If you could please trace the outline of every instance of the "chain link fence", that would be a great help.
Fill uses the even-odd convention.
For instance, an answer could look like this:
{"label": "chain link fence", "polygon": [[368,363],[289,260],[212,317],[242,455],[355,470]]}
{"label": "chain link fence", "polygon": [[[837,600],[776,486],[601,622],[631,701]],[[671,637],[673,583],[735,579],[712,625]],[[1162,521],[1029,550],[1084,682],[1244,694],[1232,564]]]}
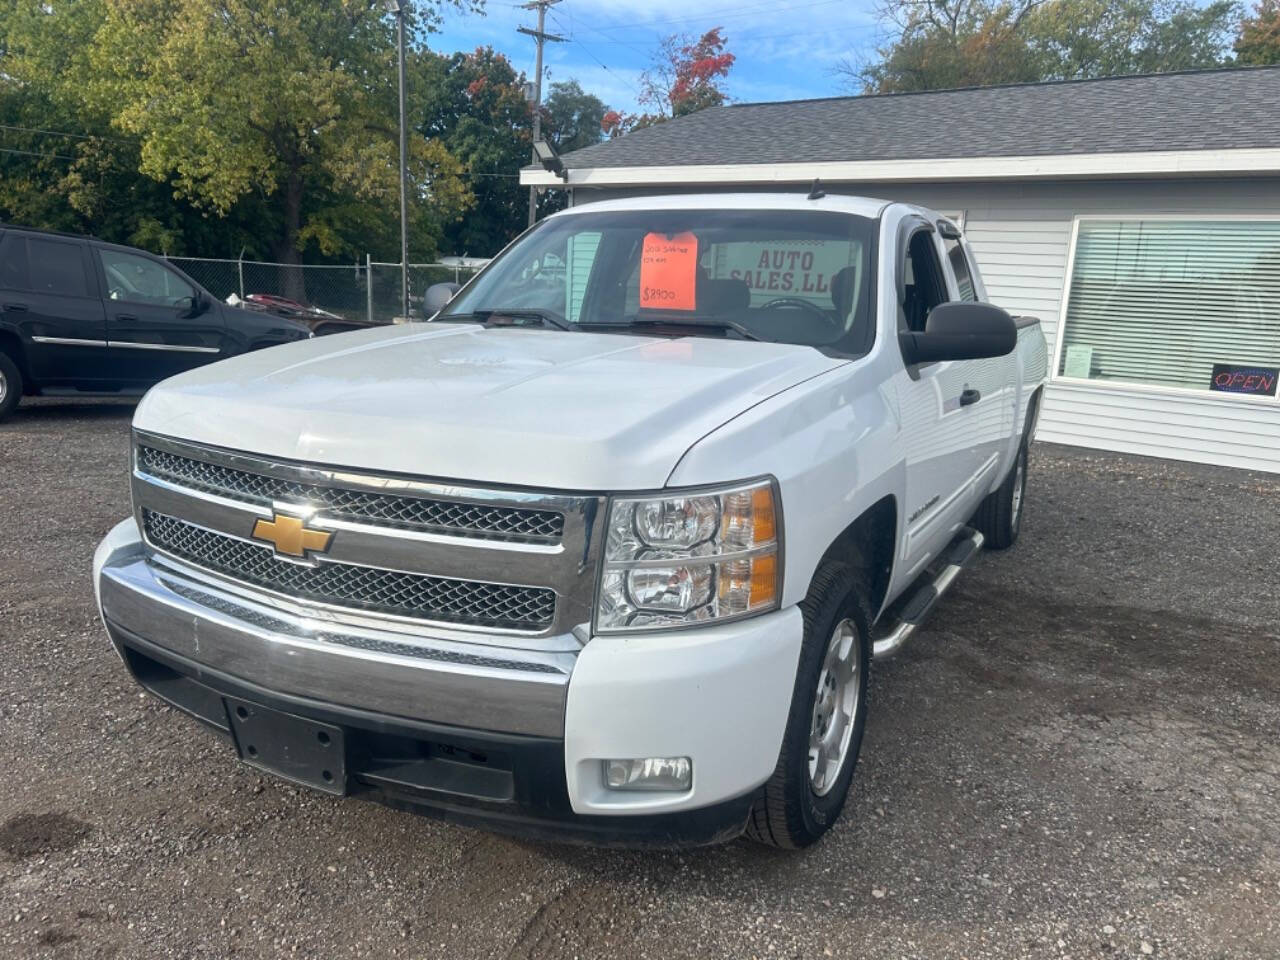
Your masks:
{"label": "chain link fence", "polygon": [[[223,301],[233,295],[241,299],[251,294],[264,294],[282,297],[353,320],[374,323],[390,323],[401,314],[401,264],[368,260],[347,265],[297,265],[244,260],[178,257],[167,257],[169,261]],[[458,262],[408,264],[410,315],[420,316],[422,295],[430,285],[447,281],[464,283],[483,265],[483,261],[459,259]]]}

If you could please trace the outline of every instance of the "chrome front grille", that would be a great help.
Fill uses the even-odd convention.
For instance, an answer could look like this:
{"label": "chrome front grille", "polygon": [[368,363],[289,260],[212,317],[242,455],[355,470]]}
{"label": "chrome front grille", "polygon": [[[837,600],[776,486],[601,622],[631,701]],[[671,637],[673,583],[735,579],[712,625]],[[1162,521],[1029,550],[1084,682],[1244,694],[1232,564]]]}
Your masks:
{"label": "chrome front grille", "polygon": [[541,630],[551,625],[555,609],[555,592],[549,589],[485,583],[412,574],[334,562],[308,566],[277,559],[270,548],[219,534],[184,521],[143,509],[143,532],[153,545],[177,558],[262,588],[294,597],[400,616],[491,627]]}
{"label": "chrome front grille", "polygon": [[[135,513],[153,562],[226,588],[296,615],[420,636],[425,624],[436,639],[465,635],[473,641],[546,650],[577,649],[573,630],[590,619],[604,517],[604,497],[483,488],[295,463],[190,443],[139,431],[136,435],[132,484]],[[302,518],[306,529],[330,534],[300,562],[275,551],[258,537],[260,520],[274,525],[284,516]]]}
{"label": "chrome front grille", "polygon": [[564,516],[558,512],[396,495],[321,486],[251,472],[176,454],[145,444],[138,446],[138,467],[145,473],[185,487],[267,507],[277,500],[310,504],[335,519],[378,526],[439,532],[459,536],[553,543],[560,542],[564,531]]}
{"label": "chrome front grille", "polygon": [[[360,650],[452,664],[500,670],[510,670],[559,675],[565,671],[551,663],[536,660],[477,655],[456,650],[412,644],[377,636],[308,631],[305,635],[308,639]],[[285,618],[269,615],[215,593],[194,588],[180,579],[165,577],[157,581],[174,593],[205,608],[211,608],[243,622],[277,633],[298,635],[297,626]]]}

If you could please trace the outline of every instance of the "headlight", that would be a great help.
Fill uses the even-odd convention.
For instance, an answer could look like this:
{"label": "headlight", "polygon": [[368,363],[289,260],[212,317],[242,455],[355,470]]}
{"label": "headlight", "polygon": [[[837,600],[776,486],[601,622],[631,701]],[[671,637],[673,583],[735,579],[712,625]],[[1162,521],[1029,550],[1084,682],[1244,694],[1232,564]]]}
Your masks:
{"label": "headlight", "polygon": [[596,630],[602,633],[667,628],[703,623],[767,611],[778,606],[781,583],[776,493],[773,481],[765,480],[725,489],[649,498],[619,498],[611,500],[605,558],[596,616]]}

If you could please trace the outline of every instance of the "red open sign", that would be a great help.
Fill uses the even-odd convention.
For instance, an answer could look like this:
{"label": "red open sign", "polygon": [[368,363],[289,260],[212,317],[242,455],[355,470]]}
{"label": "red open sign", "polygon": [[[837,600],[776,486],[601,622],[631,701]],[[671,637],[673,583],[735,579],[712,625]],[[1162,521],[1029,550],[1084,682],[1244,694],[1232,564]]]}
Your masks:
{"label": "red open sign", "polygon": [[1225,364],[1214,364],[1212,373],[1210,389],[1214,391],[1260,396],[1277,396],[1277,383],[1280,378],[1280,368],[1249,365]]}

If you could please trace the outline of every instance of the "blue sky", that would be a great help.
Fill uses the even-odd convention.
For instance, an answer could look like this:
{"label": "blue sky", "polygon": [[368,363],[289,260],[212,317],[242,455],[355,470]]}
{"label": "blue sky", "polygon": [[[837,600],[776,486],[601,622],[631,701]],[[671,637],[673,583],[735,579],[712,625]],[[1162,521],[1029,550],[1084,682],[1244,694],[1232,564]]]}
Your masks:
{"label": "blue sky", "polygon": [[[544,62],[551,82],[573,78],[613,107],[626,111],[635,109],[639,80],[662,36],[675,33],[697,34],[722,25],[731,52],[737,57],[726,88],[734,101],[778,100],[837,95],[850,92],[835,70],[842,58],[872,55],[880,34],[871,0],[741,0],[736,4],[721,0],[564,0],[550,10],[546,30],[570,38],[566,43],[548,43]],[[532,76],[534,67],[534,39],[516,32],[517,25],[536,26],[536,14],[509,0],[487,0],[485,16],[446,11],[441,31],[428,38],[430,47],[444,53],[489,44],[509,57],[517,68]]]}

